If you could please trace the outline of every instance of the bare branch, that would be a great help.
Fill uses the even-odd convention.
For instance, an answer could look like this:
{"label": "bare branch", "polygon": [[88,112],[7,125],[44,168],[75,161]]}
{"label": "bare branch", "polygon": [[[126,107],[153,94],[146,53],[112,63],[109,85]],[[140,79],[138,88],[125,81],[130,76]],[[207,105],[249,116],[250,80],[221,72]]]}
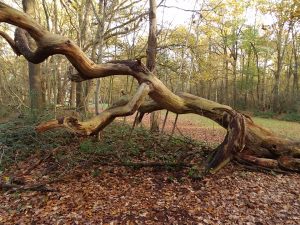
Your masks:
{"label": "bare branch", "polygon": [[[140,74],[136,71],[132,70],[138,68],[140,69],[144,66],[134,61],[129,65],[119,63],[117,64],[96,64],[86,56],[86,54],[71,40],[60,35],[52,34],[46,30],[24,13],[14,9],[7,5],[0,2],[0,22],[5,22],[17,26],[23,29],[17,29],[15,36],[16,41],[15,42],[22,55],[29,61],[33,63],[41,63],[48,57],[55,54],[64,54],[77,70],[83,80],[114,75],[131,75],[140,80],[146,74]],[[35,50],[30,49],[28,43],[24,29],[33,37],[37,44],[37,49]]]}
{"label": "bare branch", "polygon": [[56,120],[49,121],[45,123],[43,123],[36,127],[37,132],[43,132],[50,129],[56,128],[60,128],[64,127],[75,133],[86,136],[87,135],[95,135],[104,128],[110,123],[117,117],[132,115],[139,108],[150,91],[149,85],[143,82],[139,87],[136,93],[133,97],[127,104],[119,106],[112,107],[104,111],[97,116],[85,122],[79,122],[76,118],[70,117],[61,118]]}
{"label": "bare branch", "polygon": [[2,31],[0,31],[0,36],[2,36],[9,44],[13,50],[15,54],[19,56],[20,54],[21,56],[21,54],[15,43],[15,42],[9,35]]}
{"label": "bare branch", "polygon": [[134,22],[139,19],[148,14],[148,12],[145,12],[141,14],[121,24],[105,31],[104,36],[108,36],[114,31],[127,25],[133,22]]}

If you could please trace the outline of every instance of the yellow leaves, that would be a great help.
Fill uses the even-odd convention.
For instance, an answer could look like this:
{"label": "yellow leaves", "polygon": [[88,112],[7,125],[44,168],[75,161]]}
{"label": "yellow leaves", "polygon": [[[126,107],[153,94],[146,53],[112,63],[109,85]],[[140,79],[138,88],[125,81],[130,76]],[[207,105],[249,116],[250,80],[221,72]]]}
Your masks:
{"label": "yellow leaves", "polygon": [[4,183],[7,184],[11,184],[11,178],[8,176],[4,176],[3,179]]}
{"label": "yellow leaves", "polygon": [[294,0],[294,6],[295,4],[294,11],[292,14],[292,17],[300,19],[300,0]]}

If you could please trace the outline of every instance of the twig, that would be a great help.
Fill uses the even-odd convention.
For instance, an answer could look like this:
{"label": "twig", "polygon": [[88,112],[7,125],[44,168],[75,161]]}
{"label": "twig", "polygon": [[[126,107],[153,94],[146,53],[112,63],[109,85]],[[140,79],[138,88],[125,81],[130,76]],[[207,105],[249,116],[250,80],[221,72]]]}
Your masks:
{"label": "twig", "polygon": [[161,134],[163,134],[166,123],[168,116],[169,111],[167,109],[163,123],[162,129],[161,130]]}
{"label": "twig", "polygon": [[22,176],[27,175],[33,170],[37,167],[43,162],[50,158],[53,154],[56,150],[57,152],[58,147],[56,148],[55,148],[52,150],[51,151],[46,157],[41,159],[35,164],[29,168],[21,175],[24,175]]}
{"label": "twig", "polygon": [[171,139],[174,133],[176,126],[178,118],[179,113],[178,115],[177,113],[175,119],[174,123],[170,137],[169,141]]}
{"label": "twig", "polygon": [[130,132],[129,136],[128,141],[131,139],[132,135],[133,132],[137,123],[139,115],[139,112],[137,112],[132,126]]}
{"label": "twig", "polygon": [[265,173],[269,174],[270,173],[274,172],[284,174],[289,174],[287,173],[289,172],[278,169],[273,168],[273,169],[256,165],[242,159],[235,156],[233,162],[236,164],[241,166],[249,170]]}
{"label": "twig", "polygon": [[190,164],[179,162],[171,163],[173,162],[167,163],[169,162],[116,162],[112,163],[104,162],[100,162],[101,165],[110,166],[120,166],[139,167],[137,168],[144,167],[180,167],[192,167],[193,165],[194,164]]}
{"label": "twig", "polygon": [[58,190],[51,189],[47,187],[43,184],[25,185],[8,184],[0,183],[0,189],[5,190],[9,190],[9,192],[24,191],[32,191],[49,192],[55,192]]}
{"label": "twig", "polygon": [[2,162],[2,161],[5,151],[5,146],[1,145],[1,148],[2,152],[0,158],[0,166]]}

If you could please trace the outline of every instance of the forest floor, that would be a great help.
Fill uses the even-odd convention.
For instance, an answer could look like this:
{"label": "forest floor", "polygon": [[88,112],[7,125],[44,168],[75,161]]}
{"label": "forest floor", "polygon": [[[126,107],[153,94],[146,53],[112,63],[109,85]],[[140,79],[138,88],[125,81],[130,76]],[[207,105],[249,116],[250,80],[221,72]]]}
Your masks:
{"label": "forest floor", "polygon": [[[24,124],[22,119],[0,124],[0,172],[2,181],[0,185],[0,224],[300,224],[300,174],[291,173],[287,174],[269,173],[247,170],[240,165],[231,163],[215,175],[201,177],[200,165],[205,159],[213,147],[221,141],[226,131],[204,118],[195,119],[193,115],[179,116],[174,138],[167,135],[153,135],[142,127],[138,127],[131,134],[131,127],[121,119],[106,129],[100,142],[90,138],[86,139],[76,137],[64,131],[52,131],[36,135],[31,124]],[[297,138],[300,132],[300,124],[259,119],[256,121],[274,130],[286,134],[291,138]],[[170,134],[175,116],[171,115],[166,125],[166,133]],[[131,125],[133,117],[125,119]],[[147,126],[148,116],[143,123]]]}

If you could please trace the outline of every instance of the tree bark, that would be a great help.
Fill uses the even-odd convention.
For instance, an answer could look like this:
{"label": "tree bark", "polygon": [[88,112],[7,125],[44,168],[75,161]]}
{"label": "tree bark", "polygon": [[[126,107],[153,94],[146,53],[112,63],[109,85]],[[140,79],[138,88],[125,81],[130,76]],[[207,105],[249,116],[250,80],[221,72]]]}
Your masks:
{"label": "tree bark", "polygon": [[[29,84],[30,94],[29,92],[30,100],[30,105],[32,110],[36,110],[39,111],[43,109],[44,105],[42,90],[41,70],[41,66],[30,62],[28,62],[28,66]],[[23,0],[22,3],[24,12],[33,17],[37,16],[36,15],[35,10],[36,4],[35,0]],[[29,44],[30,48],[34,48],[35,44],[33,40],[29,37]]]}
{"label": "tree bark", "polygon": [[[8,6],[0,2],[0,22],[4,22],[15,25],[25,30],[34,38],[37,43],[38,48],[34,51],[29,48],[24,34],[21,30],[17,29],[15,38],[19,52],[28,60],[35,63],[39,63],[43,61],[51,55],[58,54],[64,54],[80,74],[72,75],[72,79],[78,81],[86,80],[114,75],[131,75],[138,81],[139,87],[135,95],[128,101],[123,101],[107,109],[94,118],[81,122],[72,117],[65,117],[43,123],[36,127],[36,130],[40,132],[58,127],[65,127],[74,132],[81,135],[95,135],[116,118],[116,117],[130,115],[138,110],[141,115],[158,110],[165,109],[178,114],[193,113],[209,118],[228,130],[224,140],[221,145],[217,147],[207,163],[206,168],[207,172],[215,172],[225,165],[232,159],[237,159],[246,163],[273,169],[283,169],[287,170],[300,171],[300,143],[283,138],[276,135],[264,128],[257,125],[247,116],[231,108],[231,107],[186,93],[181,93],[175,94],[170,90],[151,72],[138,60],[134,61],[130,60],[114,61],[104,64],[96,64],[89,59],[74,42],[67,38],[57,35],[52,34],[43,28],[37,23],[25,14]],[[144,101],[147,94],[152,99],[149,101]]]}
{"label": "tree bark", "polygon": [[[98,54],[97,63],[102,63],[103,53],[104,33],[104,27],[106,16],[106,12],[105,14],[106,9],[106,5],[103,0],[100,0],[98,4],[99,8],[99,15],[102,15],[102,17],[98,16],[94,7],[94,5],[92,5],[93,7],[94,13],[98,21],[98,25],[96,35],[96,40],[94,43],[92,51],[92,58],[96,58],[96,49],[98,49]],[[97,79],[96,83],[95,94],[95,114],[98,115],[99,115],[100,111],[99,104],[100,98],[99,100],[100,90],[100,85],[101,87],[100,79]]]}
{"label": "tree bark", "polygon": [[277,49],[277,67],[274,76],[275,76],[275,80],[273,90],[273,103],[272,108],[274,112],[280,112],[280,96],[279,85],[282,69],[283,65],[283,61],[286,49],[288,38],[291,29],[291,25],[288,30],[288,31],[284,40],[283,41],[284,29],[285,22],[280,20],[278,26],[277,41],[276,45]]}
{"label": "tree bark", "polygon": [[[149,11],[149,30],[148,41],[147,56],[147,60],[146,65],[149,70],[150,71],[154,74],[156,74],[156,65],[157,45],[157,31],[156,10],[156,0],[150,0],[149,3],[150,6]],[[150,116],[150,130],[153,132],[159,132],[159,113],[157,112],[152,112]]]}
{"label": "tree bark", "polygon": [[297,37],[297,33],[293,28],[292,37],[293,48],[294,64],[293,77],[294,77],[293,81],[292,94],[294,100],[294,104],[298,104],[297,103],[299,99],[299,74],[298,70],[299,66],[299,62],[297,49],[298,49]]}

